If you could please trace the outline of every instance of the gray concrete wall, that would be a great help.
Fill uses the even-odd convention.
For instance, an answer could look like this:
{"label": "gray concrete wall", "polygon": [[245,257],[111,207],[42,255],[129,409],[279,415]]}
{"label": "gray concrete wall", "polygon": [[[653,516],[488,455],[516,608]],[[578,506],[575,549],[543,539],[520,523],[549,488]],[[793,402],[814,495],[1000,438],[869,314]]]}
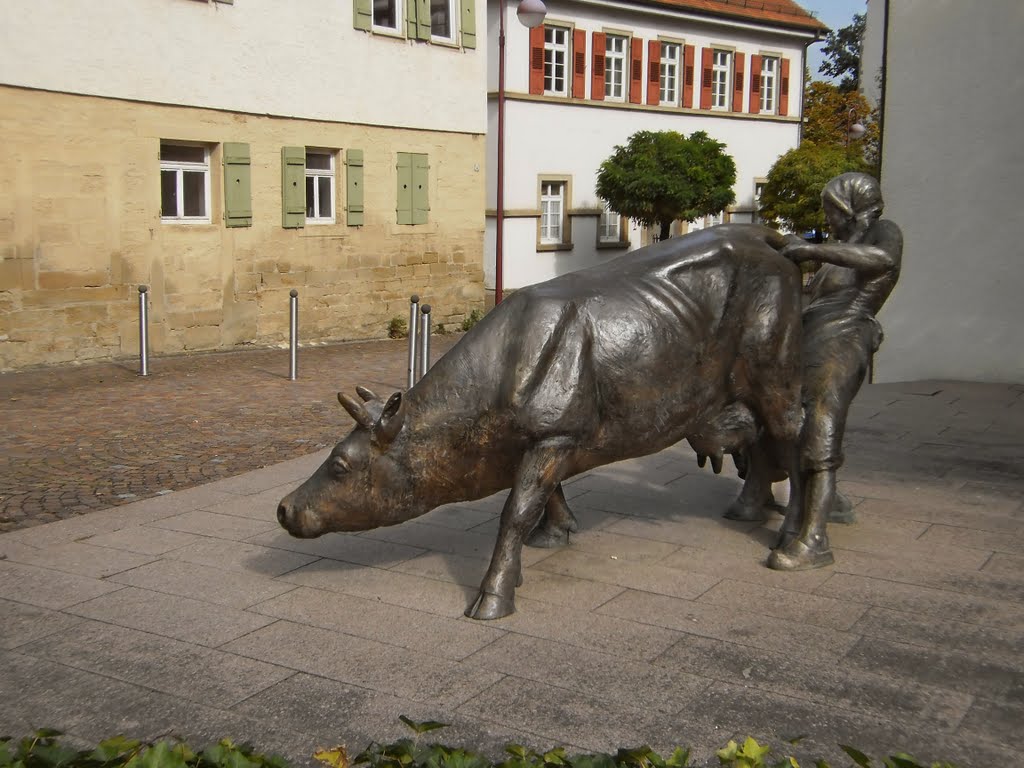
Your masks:
{"label": "gray concrete wall", "polygon": [[[876,381],[945,378],[984,381],[1024,382],[1024,258],[1021,192],[1024,176],[1024,86],[1020,37],[1024,29],[1024,4],[1017,0],[985,0],[968,4],[956,0],[889,0],[888,50],[882,177],[887,216],[904,228],[904,269],[899,283],[880,317],[887,337],[876,358]],[[884,0],[871,0],[869,14],[885,13]]]}

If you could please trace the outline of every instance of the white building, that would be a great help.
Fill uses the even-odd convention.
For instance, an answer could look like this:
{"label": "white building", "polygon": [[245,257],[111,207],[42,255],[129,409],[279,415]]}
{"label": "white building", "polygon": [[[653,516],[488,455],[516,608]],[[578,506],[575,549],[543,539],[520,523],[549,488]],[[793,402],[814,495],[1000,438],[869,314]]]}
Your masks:
{"label": "white building", "polygon": [[435,322],[460,322],[465,313],[484,304],[483,272],[486,55],[484,31],[473,0],[309,0],[285,4],[276,0],[105,0],[94,3],[39,0],[29,9],[9,2],[0,6],[0,369],[134,354],[137,350],[136,286],[149,285],[152,352],[163,353],[283,342],[287,337],[288,291],[299,290],[302,341],[384,337],[390,318],[407,315],[409,294],[418,293],[438,310]]}
{"label": "white building", "polygon": [[[1020,138],[1024,109],[1024,77],[1020,77],[1024,6],[1019,0],[987,0],[971,3],[929,0],[869,0],[861,79],[868,97],[882,100],[881,180],[887,215],[903,229],[905,243],[901,278],[880,316],[886,338],[876,357],[875,381],[891,381],[942,378],[998,382],[1024,382],[1024,260],[1022,256],[1020,187],[1024,174],[1024,143]],[[953,65],[959,59],[971,65]]]}
{"label": "white building", "polygon": [[[736,221],[752,221],[757,187],[778,157],[799,144],[805,48],[825,35],[826,27],[790,0],[774,0],[770,3],[740,3],[723,0],[665,0],[639,3],[626,0],[549,0],[544,25],[531,30],[518,23],[514,1],[505,10],[504,229],[501,282],[504,290],[524,286],[613,257],[646,241],[645,233],[605,208],[594,191],[599,164],[638,130],[702,131],[724,144],[737,165],[736,204],[723,217]],[[488,228],[485,279],[489,288],[495,285],[498,160],[499,46],[499,0],[488,3],[489,52],[488,179]]]}

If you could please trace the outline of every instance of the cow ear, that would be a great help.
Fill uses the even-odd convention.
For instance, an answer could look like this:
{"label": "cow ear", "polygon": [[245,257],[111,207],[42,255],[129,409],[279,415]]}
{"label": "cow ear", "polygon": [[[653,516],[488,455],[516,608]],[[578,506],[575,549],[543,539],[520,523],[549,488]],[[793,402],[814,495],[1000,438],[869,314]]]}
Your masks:
{"label": "cow ear", "polygon": [[404,400],[400,392],[396,392],[388,400],[382,410],[381,415],[372,432],[374,443],[383,448],[387,448],[398,434],[403,426],[405,414],[404,407]]}

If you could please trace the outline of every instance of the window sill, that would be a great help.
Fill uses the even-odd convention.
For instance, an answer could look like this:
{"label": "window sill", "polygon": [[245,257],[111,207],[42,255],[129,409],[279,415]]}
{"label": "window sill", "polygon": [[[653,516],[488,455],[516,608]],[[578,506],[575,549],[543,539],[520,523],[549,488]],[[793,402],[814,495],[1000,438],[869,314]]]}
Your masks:
{"label": "window sill", "polygon": [[573,243],[538,243],[536,247],[537,251],[538,252],[573,251]]}
{"label": "window sill", "polygon": [[165,225],[176,225],[188,227],[193,227],[210,226],[214,223],[208,219],[189,219],[167,218],[161,217],[161,223]]}
{"label": "window sill", "polygon": [[608,250],[625,249],[627,248],[632,244],[628,241],[615,241],[613,242],[598,242],[597,247],[600,250]]}

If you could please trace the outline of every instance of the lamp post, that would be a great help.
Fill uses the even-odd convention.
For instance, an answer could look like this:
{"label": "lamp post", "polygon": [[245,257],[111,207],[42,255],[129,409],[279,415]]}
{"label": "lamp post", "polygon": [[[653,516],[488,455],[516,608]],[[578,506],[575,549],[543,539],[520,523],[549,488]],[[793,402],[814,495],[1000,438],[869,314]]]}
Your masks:
{"label": "lamp post", "polygon": [[846,117],[846,125],[845,146],[848,148],[850,144],[851,138],[856,140],[862,137],[866,132],[866,127],[859,122],[852,122],[856,117],[856,107],[852,107],[847,110]]}
{"label": "lamp post", "polygon": [[[503,254],[504,212],[504,123],[505,101],[505,28],[506,0],[499,0],[498,76],[497,155],[496,226],[495,257],[495,304],[501,303],[503,296]],[[532,29],[542,24],[546,15],[546,8],[542,0],[522,0],[517,7],[517,16],[523,25]]]}

